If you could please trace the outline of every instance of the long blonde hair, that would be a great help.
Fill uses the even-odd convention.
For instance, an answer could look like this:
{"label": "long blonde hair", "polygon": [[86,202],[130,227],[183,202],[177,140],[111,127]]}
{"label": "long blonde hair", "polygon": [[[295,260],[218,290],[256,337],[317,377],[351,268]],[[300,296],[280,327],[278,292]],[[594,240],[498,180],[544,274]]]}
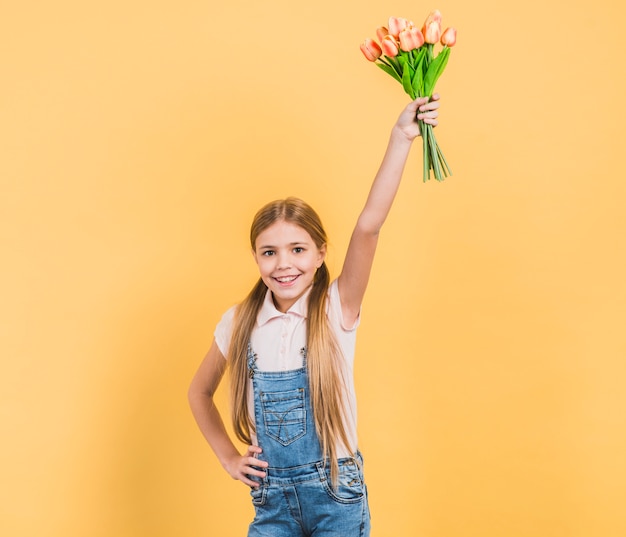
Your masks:
{"label": "long blonde hair", "polygon": [[[344,422],[345,409],[344,402],[345,382],[343,372],[342,355],[335,335],[330,327],[326,313],[330,275],[325,261],[315,274],[308,301],[307,330],[307,363],[310,392],[316,430],[324,457],[330,461],[332,483],[336,483],[338,474],[337,453],[338,442],[350,450]],[[250,432],[254,430],[253,421],[248,411],[248,392],[249,380],[247,358],[248,344],[268,288],[260,278],[252,290],[237,308],[233,326],[233,333],[227,358],[231,369],[231,411],[235,433],[238,439],[247,444],[251,443]],[[258,235],[277,221],[284,221],[295,224],[307,231],[319,249],[326,245],[327,237],[319,216],[308,204],[297,198],[291,197],[269,203],[260,209],[254,217],[250,233],[251,247],[255,249]]]}

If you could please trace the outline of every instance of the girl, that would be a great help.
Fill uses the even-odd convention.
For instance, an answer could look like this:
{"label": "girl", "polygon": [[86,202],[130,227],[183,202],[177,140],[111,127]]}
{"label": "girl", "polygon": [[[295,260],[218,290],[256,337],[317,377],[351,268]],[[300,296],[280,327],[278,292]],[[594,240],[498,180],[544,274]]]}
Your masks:
{"label": "girl", "polygon": [[[380,231],[392,205],[413,140],[420,134],[417,119],[436,126],[439,106],[437,94],[430,100],[418,97],[404,109],[392,129],[387,150],[352,235],[340,276],[331,283],[325,261],[327,238],[318,216],[307,204],[293,197],[266,204],[254,217],[250,235],[252,251],[261,277],[245,300],[225,313],[216,329],[213,344],[194,377],[189,390],[190,406],[200,429],[228,474],[250,487],[256,515],[249,529],[248,537],[340,536],[344,537],[369,536],[370,517],[356,433],[356,411],[353,375],[355,333]],[[248,446],[242,455],[230,439],[212,398],[228,365],[231,369],[231,411],[236,437]]]}

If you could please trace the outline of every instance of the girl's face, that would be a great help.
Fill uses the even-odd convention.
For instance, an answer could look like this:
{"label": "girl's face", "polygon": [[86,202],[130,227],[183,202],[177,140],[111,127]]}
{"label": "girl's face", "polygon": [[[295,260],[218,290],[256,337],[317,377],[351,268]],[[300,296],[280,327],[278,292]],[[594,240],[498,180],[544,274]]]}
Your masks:
{"label": "girl's face", "polygon": [[326,252],[325,246],[318,248],[308,232],[298,225],[284,221],[277,221],[258,235],[253,254],[260,271],[260,275],[263,281],[273,294],[274,302],[279,311],[286,312],[308,289],[312,284],[316,270],[322,265]]}

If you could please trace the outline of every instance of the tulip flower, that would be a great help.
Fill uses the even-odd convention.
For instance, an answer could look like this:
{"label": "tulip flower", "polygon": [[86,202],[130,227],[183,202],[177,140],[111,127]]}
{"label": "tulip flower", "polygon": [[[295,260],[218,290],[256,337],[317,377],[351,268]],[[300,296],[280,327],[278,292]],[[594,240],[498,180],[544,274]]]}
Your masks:
{"label": "tulip flower", "polygon": [[387,28],[383,26],[382,26],[376,29],[376,35],[379,41],[382,41],[384,37],[385,36],[389,34],[389,32]]}
{"label": "tulip flower", "polygon": [[424,26],[425,26],[432,22],[438,22],[440,25],[442,21],[442,16],[439,10],[435,10],[430,13],[425,21]]}
{"label": "tulip flower", "polygon": [[368,37],[360,46],[361,51],[364,55],[369,61],[374,62],[381,56],[382,50],[376,41]]}
{"label": "tulip flower", "polygon": [[423,31],[424,38],[426,43],[430,44],[434,44],[438,42],[440,38],[441,32],[441,28],[438,22],[434,21],[424,26]]}
{"label": "tulip flower", "polygon": [[445,46],[451,47],[455,45],[456,41],[456,29],[451,27],[446,29],[443,33],[441,37],[441,44]]}
{"label": "tulip flower", "polygon": [[398,44],[396,40],[393,35],[389,34],[384,37],[381,43],[382,50],[385,55],[392,58],[397,56],[399,52]]}
{"label": "tulip flower", "polygon": [[401,50],[408,52],[412,50],[417,49],[424,44],[424,37],[421,31],[417,28],[413,26],[414,27],[408,27],[401,31],[399,35],[399,39],[400,45]]}
{"label": "tulip flower", "polygon": [[431,44],[435,44],[439,41],[441,34],[441,21],[442,19],[441,14],[437,9],[428,16],[423,26],[422,31],[426,43]]}
{"label": "tulip flower", "polygon": [[388,30],[390,34],[397,38],[402,30],[408,26],[408,21],[404,18],[390,17],[388,25],[389,30]]}

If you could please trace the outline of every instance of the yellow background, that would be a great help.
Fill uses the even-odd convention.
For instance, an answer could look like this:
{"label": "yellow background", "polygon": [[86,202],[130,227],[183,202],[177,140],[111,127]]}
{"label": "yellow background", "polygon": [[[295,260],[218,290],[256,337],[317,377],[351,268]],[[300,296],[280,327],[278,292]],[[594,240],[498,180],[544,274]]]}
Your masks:
{"label": "yellow background", "polygon": [[223,472],[198,432],[185,400],[188,382],[211,341],[213,328],[224,310],[244,296],[256,277],[246,235],[254,211],[268,200],[297,194],[318,209],[331,235],[330,266],[336,276],[352,227],[384,149],[389,130],[407,99],[396,82],[363,59],[357,45],[391,14],[422,22],[429,10],[440,8],[446,25],[459,27],[459,41],[438,87],[443,105],[437,135],[455,175],[443,183],[421,183],[421,145],[414,147],[396,205],[384,229],[360,329],[357,381],[360,406],[360,428],[376,536],[471,537],[621,537],[626,534],[626,294],[624,130],[624,7],[612,0],[508,3],[496,0],[416,2],[171,1],[43,2],[4,2],[0,26],[0,217],[1,221],[0,534],[9,537],[242,536],[252,515],[246,489]]}

